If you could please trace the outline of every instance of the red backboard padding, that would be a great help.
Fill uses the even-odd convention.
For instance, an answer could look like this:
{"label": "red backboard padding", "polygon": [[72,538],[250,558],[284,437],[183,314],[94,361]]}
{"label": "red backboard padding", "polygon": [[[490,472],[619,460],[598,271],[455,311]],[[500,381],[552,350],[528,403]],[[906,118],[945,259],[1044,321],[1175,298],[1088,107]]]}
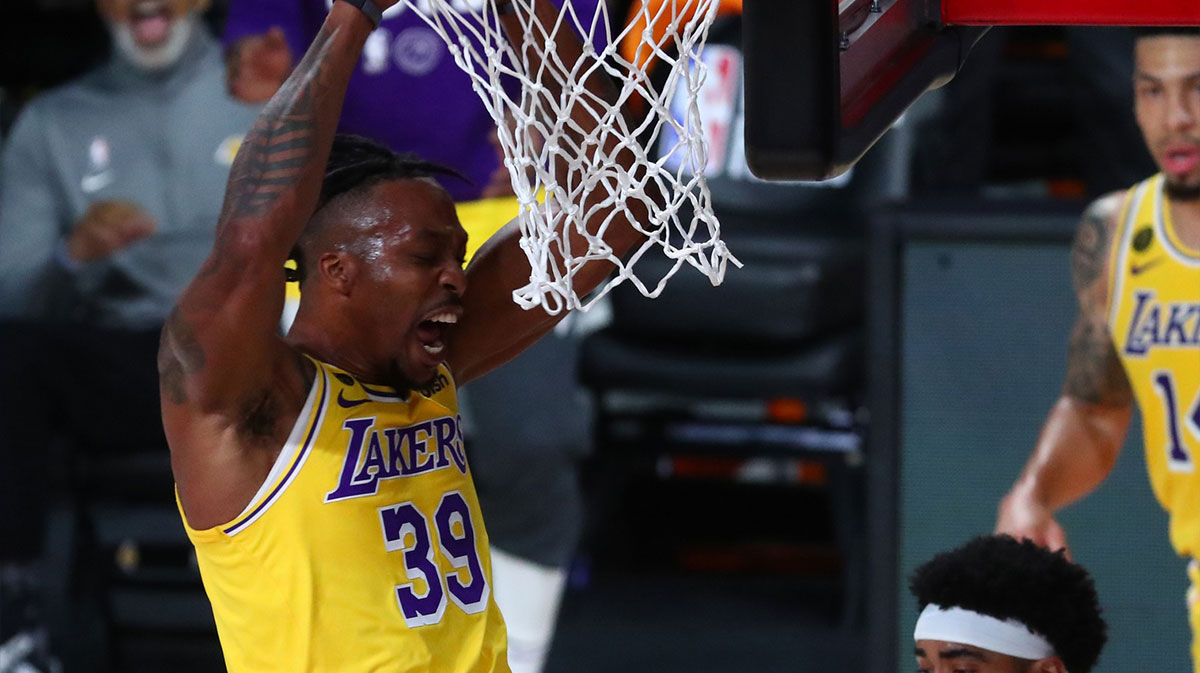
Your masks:
{"label": "red backboard padding", "polygon": [[948,24],[971,25],[1200,25],[1200,0],[942,0],[942,20]]}

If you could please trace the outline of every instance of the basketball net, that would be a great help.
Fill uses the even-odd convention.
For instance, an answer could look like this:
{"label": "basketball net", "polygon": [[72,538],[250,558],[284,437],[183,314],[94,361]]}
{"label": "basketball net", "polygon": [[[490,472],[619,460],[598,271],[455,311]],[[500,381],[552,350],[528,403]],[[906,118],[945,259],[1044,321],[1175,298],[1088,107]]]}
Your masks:
{"label": "basketball net", "polygon": [[[705,178],[707,151],[696,100],[707,71],[699,56],[720,0],[671,0],[642,4],[642,21],[635,21],[610,40],[606,0],[596,0],[596,10],[577,13],[571,0],[565,0],[554,25],[544,27],[534,14],[534,0],[512,0],[512,8],[522,26],[523,41],[517,52],[510,45],[499,22],[495,0],[405,0],[446,43],[458,66],[471,77],[474,89],[497,124],[500,143],[519,204],[520,243],[531,265],[530,282],[513,293],[514,301],[526,310],[540,305],[549,313],[586,308],[619,284],[629,280],[645,297],[658,297],[667,282],[685,263],[705,274],[715,286],[722,281],[727,262],[738,264],[723,244]],[[621,260],[602,239],[613,218],[625,217],[646,237],[644,241]],[[572,281],[584,264],[604,259],[617,267],[609,281],[587,297],[577,296]],[[575,64],[563,63],[554,50],[556,35],[572,29],[582,38],[583,55]],[[582,83],[594,72],[605,71],[620,92],[611,106],[588,91]],[[638,278],[634,266],[651,251],[666,256],[668,272],[659,278]],[[617,46],[634,25],[642,28],[642,40],[632,61],[622,58]],[[586,134],[571,119],[570,110],[586,109],[598,123]],[[648,112],[639,120],[627,119],[621,112],[627,103],[641,97]],[[648,64],[671,69],[659,91],[650,83]],[[628,205],[641,204],[650,215],[635,222]],[[573,230],[587,242],[586,249],[578,249],[567,233]],[[617,153],[633,153],[633,163],[626,168],[616,160]],[[660,157],[651,158],[645,149],[659,145]],[[665,28],[659,39],[649,27]]]}

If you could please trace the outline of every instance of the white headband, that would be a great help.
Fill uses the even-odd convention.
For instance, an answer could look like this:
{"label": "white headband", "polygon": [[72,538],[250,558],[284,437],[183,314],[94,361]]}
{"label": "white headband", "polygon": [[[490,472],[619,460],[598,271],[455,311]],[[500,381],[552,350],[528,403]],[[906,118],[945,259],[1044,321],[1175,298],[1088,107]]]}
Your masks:
{"label": "white headband", "polygon": [[1056,650],[1044,637],[1031,631],[1025,624],[1014,619],[1003,620],[959,607],[944,608],[933,604],[928,604],[917,621],[914,632],[914,640],[934,640],[959,643],[1028,660],[1038,660],[1054,656]]}

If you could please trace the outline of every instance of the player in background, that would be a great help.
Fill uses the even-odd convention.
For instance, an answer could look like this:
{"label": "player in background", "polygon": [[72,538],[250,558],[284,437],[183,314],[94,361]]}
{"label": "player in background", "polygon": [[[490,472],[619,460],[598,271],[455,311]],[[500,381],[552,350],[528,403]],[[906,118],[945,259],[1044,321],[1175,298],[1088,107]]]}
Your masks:
{"label": "player in background", "polygon": [[1027,540],[1019,542],[1007,536],[979,537],[954,550],[938,554],[915,571],[909,584],[921,611],[914,630],[914,652],[919,673],[957,673],[965,670],[974,673],[1089,673],[1095,665],[1106,641],[1106,629],[1092,578],[1085,569],[1067,560],[1063,551],[1051,552]]}
{"label": "player in background", "polygon": [[996,530],[1059,550],[1067,546],[1066,534],[1054,518],[1055,511],[1096,489],[1111,471],[1127,433],[1135,399],[1142,416],[1146,464],[1154,492],[1170,517],[1170,539],[1178,555],[1191,558],[1189,599],[1194,667],[1200,672],[1200,605],[1196,600],[1200,570],[1194,558],[1200,551],[1200,416],[1200,28],[1139,29],[1135,45],[1134,95],[1137,123],[1160,172],[1123,193],[1110,194],[1094,202],[1084,214],[1071,253],[1072,276],[1081,309],[1069,339],[1067,375],[1060,398],[1050,412],[1032,456],[1015,484],[1001,502]]}

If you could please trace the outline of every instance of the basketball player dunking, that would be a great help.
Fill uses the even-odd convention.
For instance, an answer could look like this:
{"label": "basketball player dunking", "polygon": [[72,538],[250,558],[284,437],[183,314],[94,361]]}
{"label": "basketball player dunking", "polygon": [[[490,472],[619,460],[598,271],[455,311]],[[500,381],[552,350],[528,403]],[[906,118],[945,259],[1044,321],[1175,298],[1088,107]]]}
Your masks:
{"label": "basketball player dunking", "polygon": [[[163,419],[172,454],[179,504],[197,555],[231,673],[278,671],[507,671],[504,628],[490,590],[488,544],[462,443],[454,388],[504,362],[552,328],[559,318],[515,307],[510,293],[525,282],[529,269],[514,226],[490,239],[464,272],[465,235],[449,195],[428,176],[445,169],[392,152],[366,140],[333,138],[347,82],[375,20],[397,0],[336,1],[320,33],[289,79],[265,108],[243,144],[231,173],[213,251],[164,327],[159,359]],[[302,301],[288,337],[275,332],[285,295],[283,265],[295,247],[303,288]],[[604,237],[618,255],[641,236],[618,217]],[[557,57],[569,68],[581,55],[571,31],[558,31]],[[593,261],[575,281],[582,294],[603,279],[612,266]],[[585,83],[598,100],[613,100],[611,84],[600,74]],[[521,20],[502,6],[500,19],[510,36],[519,39]],[[578,108],[570,115],[583,133],[592,130],[597,116]],[[556,10],[548,1],[538,0],[538,21],[551,26]],[[592,231],[610,212],[599,212],[587,223]]]}
{"label": "basketball player dunking", "polygon": [[[1094,490],[1111,471],[1128,429],[1135,398],[1142,414],[1146,460],[1154,492],[1170,516],[1170,539],[1179,555],[1195,558],[1200,552],[1200,339],[1200,28],[1141,29],[1136,40],[1134,85],[1137,121],[1160,172],[1127,191],[1099,199],[1084,215],[1072,252],[1072,270],[1081,310],[1070,338],[1067,376],[1062,396],[1050,413],[1033,454],[1017,482],[1000,504],[997,531],[1027,537],[1055,549],[1067,546],[1064,533],[1053,517],[1054,511]],[[1193,589],[1189,592],[1194,667],[1200,669],[1200,602],[1200,567],[1194,559],[1188,569]]]}

